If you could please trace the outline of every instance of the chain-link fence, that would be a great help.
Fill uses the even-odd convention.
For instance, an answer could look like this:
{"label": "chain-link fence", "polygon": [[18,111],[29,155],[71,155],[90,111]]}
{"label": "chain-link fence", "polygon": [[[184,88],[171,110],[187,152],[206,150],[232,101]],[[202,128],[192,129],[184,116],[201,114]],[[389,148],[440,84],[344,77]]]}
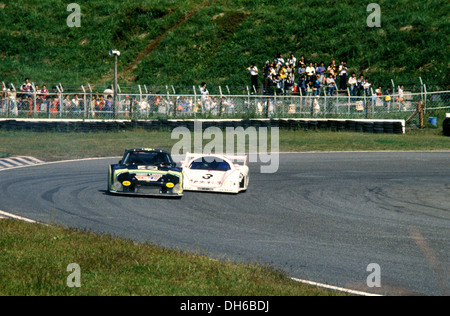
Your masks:
{"label": "chain-link fence", "polygon": [[414,93],[400,89],[391,94],[368,90],[356,92],[349,91],[315,91],[279,93],[275,90],[272,94],[259,95],[250,93],[238,95],[221,94],[177,94],[173,93],[155,94],[142,90],[138,93],[128,94],[121,92],[117,94],[117,102],[114,102],[114,91],[106,90],[102,93],[94,93],[83,88],[82,91],[64,91],[60,89],[50,92],[19,92],[12,88],[4,87],[0,102],[0,118],[51,118],[106,119],[144,119],[167,118],[187,119],[198,118],[337,118],[380,119],[408,119],[417,109],[417,103],[422,102],[424,112],[433,114],[437,111],[450,111],[450,91]]}

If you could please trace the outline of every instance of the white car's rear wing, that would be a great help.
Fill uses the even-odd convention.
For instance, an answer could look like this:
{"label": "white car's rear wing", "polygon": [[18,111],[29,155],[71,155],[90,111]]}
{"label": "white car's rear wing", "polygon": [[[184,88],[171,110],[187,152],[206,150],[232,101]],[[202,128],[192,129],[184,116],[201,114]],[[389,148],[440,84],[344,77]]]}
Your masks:
{"label": "white car's rear wing", "polygon": [[226,155],[214,154],[203,154],[187,153],[185,158],[184,163],[187,163],[195,159],[212,157],[216,157],[225,160],[229,160],[233,162],[242,163],[245,167],[248,163],[248,156],[246,155],[230,155],[224,154]]}

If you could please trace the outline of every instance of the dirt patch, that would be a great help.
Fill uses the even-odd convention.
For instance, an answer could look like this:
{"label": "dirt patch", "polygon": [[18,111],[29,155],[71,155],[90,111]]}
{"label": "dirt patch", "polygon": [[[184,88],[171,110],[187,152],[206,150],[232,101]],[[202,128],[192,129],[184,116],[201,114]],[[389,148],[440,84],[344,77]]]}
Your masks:
{"label": "dirt patch", "polygon": [[163,33],[156,38],[151,41],[138,55],[119,75],[120,78],[130,81],[135,81],[136,79],[132,72],[132,71],[136,69],[138,64],[144,57],[149,55],[159,46],[162,41],[168,34],[176,29],[185,23],[201,9],[209,5],[209,1],[205,1],[202,5],[190,11],[185,15],[183,19],[180,20],[175,24]]}
{"label": "dirt patch", "polygon": [[231,34],[235,32],[241,23],[245,21],[245,20],[250,14],[250,13],[239,11],[229,11],[231,12],[222,13],[213,17],[213,20],[220,29],[226,34]]}
{"label": "dirt patch", "polygon": [[408,32],[412,30],[413,28],[413,26],[411,25],[406,26],[402,27],[401,26],[400,31],[406,31]]}

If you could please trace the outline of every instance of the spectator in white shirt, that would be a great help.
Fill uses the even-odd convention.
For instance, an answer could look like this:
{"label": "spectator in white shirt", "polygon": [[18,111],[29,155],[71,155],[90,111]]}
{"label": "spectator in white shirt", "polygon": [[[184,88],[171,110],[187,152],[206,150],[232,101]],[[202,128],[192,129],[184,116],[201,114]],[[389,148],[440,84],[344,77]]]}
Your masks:
{"label": "spectator in white shirt", "polygon": [[109,86],[108,87],[108,88],[104,90],[103,94],[105,99],[107,99],[109,95],[113,96],[114,95],[114,91],[111,85]]}
{"label": "spectator in white shirt", "polygon": [[31,83],[29,82],[29,78],[26,78],[25,81],[20,88],[20,91],[23,92],[22,97],[25,97],[25,95],[31,95],[33,91]]}
{"label": "spectator in white shirt", "polygon": [[340,81],[339,89],[342,90],[346,90],[347,88],[347,80],[348,70],[345,61],[341,61],[341,63],[339,67],[339,71]]}
{"label": "spectator in white shirt", "polygon": [[312,62],[311,62],[307,68],[306,66],[306,71],[305,69],[307,76],[313,77],[311,76],[315,75],[315,71],[316,72]]}
{"label": "spectator in white shirt", "polygon": [[251,89],[252,93],[256,92],[258,89],[258,69],[255,65],[255,63],[252,63],[251,66],[246,69],[246,70],[250,72],[251,78]]}
{"label": "spectator in white shirt", "polygon": [[295,68],[297,64],[297,59],[295,58],[293,53],[291,53],[289,58],[288,58],[287,62],[291,68],[295,69]]}
{"label": "spectator in white shirt", "polygon": [[204,110],[209,111],[210,111],[212,102],[212,100],[209,94],[209,92],[207,88],[207,84],[204,82],[202,82],[200,90],[202,97],[202,105]]}

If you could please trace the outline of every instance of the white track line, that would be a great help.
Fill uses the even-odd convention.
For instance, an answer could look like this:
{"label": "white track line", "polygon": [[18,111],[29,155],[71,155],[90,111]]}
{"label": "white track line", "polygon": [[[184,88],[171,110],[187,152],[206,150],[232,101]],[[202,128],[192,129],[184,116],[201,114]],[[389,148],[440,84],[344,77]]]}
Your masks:
{"label": "white track line", "polygon": [[355,295],[364,296],[383,296],[379,294],[377,294],[371,293],[353,290],[334,286],[321,283],[314,282],[312,281],[304,280],[296,278],[290,278],[294,281],[318,287],[336,291],[343,292]]}
{"label": "white track line", "polygon": [[5,212],[0,210],[0,216],[2,216],[2,218],[11,218],[27,222],[32,223],[39,223],[35,221],[24,217],[19,216],[9,213]]}

